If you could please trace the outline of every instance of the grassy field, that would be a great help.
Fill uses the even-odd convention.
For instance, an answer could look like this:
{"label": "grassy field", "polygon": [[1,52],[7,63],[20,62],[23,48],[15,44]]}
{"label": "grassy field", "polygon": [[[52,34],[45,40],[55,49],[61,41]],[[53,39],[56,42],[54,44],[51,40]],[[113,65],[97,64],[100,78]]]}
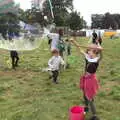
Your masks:
{"label": "grassy field", "polygon": [[[55,85],[48,79],[49,75],[46,73],[41,72],[40,68],[47,67],[47,62],[51,55],[50,54],[48,48],[47,42],[44,41],[40,47],[40,48],[33,51],[20,52],[21,59],[20,62],[20,67],[15,71],[8,68],[6,61],[9,57],[9,52],[1,50],[0,61],[0,120],[68,120],[68,111],[71,106],[78,105],[83,105],[82,93],[78,87],[80,75],[82,75],[83,71],[84,63],[84,58],[78,53],[73,46],[72,53],[72,57],[73,55],[75,60],[71,63],[71,67],[65,71],[60,74],[60,79],[59,84]],[[100,65],[98,70],[97,75],[100,80],[101,88],[96,98],[96,105],[98,114],[102,120],[120,120],[120,39],[111,40],[107,39],[104,39],[103,47],[108,49],[103,52],[103,58]],[[78,40],[82,44],[87,44],[88,42],[86,39],[82,38]],[[89,118],[90,114],[85,117]]]}

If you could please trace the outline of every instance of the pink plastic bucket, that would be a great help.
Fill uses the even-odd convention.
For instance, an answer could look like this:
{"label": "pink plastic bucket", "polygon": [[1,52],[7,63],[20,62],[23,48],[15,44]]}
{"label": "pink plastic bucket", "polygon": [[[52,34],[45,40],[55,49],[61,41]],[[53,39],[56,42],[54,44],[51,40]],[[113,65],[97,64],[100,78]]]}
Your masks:
{"label": "pink plastic bucket", "polygon": [[69,116],[69,120],[84,120],[85,118],[84,111],[84,107],[82,106],[75,106],[71,108],[70,109]]}

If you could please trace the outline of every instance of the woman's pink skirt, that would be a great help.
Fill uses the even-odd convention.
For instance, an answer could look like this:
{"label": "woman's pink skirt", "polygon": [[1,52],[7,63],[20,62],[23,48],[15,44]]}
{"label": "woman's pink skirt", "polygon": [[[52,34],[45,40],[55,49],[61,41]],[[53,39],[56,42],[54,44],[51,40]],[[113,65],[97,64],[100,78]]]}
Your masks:
{"label": "woman's pink skirt", "polygon": [[87,73],[81,77],[80,80],[80,87],[83,91],[88,100],[92,100],[95,96],[99,88],[99,84],[95,74],[87,74]]}

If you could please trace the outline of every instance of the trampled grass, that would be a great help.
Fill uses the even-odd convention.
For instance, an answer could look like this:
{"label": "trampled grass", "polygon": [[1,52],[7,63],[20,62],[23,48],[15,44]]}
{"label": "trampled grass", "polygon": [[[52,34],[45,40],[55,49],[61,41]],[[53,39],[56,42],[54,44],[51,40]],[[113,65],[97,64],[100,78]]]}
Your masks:
{"label": "trampled grass", "polygon": [[[47,67],[47,62],[51,55],[49,51],[49,48],[45,40],[40,47],[40,48],[33,51],[20,52],[20,61],[19,68],[15,71],[8,68],[6,61],[9,57],[9,51],[0,50],[1,55],[0,56],[0,120],[68,120],[68,114],[69,108],[75,105],[83,105],[82,93],[78,87],[80,75],[82,75],[84,66],[84,58],[79,54],[73,46],[72,53],[75,60],[71,62],[70,69],[65,70],[65,71],[60,73],[60,80],[58,85],[53,84],[51,80],[48,79],[48,73],[41,72],[41,68]],[[98,70],[97,75],[100,80],[101,88],[96,98],[96,105],[98,114],[102,120],[120,120],[120,52],[119,54],[120,48],[120,39],[110,40],[106,38],[103,42],[103,47],[107,49],[103,53],[103,58],[100,65]],[[84,38],[79,39],[80,44],[87,44],[88,41]],[[89,115],[86,117],[89,118]]]}

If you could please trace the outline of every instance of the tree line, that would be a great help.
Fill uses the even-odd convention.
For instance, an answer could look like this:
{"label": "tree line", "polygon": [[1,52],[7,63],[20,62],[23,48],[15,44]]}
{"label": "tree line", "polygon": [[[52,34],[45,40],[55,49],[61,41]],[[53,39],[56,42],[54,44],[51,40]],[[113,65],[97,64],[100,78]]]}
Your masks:
{"label": "tree line", "polygon": [[120,29],[120,14],[114,14],[106,13],[104,14],[93,14],[91,17],[92,21],[92,25],[90,26],[93,28],[108,29],[114,29],[112,30]]}
{"label": "tree line", "polygon": [[[46,1],[43,5],[43,9],[42,11],[39,9],[33,6],[31,9],[24,10],[20,8],[18,8],[18,11],[14,13],[14,12],[9,11],[6,13],[0,13],[0,33],[5,37],[7,33],[19,33],[20,29],[20,26],[18,24],[20,20],[28,24],[39,23],[42,27],[47,26],[47,24],[55,23],[55,25],[60,27],[63,26],[68,27],[72,30],[79,30],[85,27],[86,27],[86,22],[80,14],[80,13],[74,10],[73,4],[73,0],[52,0],[52,6],[54,17],[54,19],[52,18],[50,8],[49,1],[47,0]],[[15,5],[14,0],[12,6],[9,7],[14,8]],[[45,19],[45,16],[47,16],[47,19]]]}

